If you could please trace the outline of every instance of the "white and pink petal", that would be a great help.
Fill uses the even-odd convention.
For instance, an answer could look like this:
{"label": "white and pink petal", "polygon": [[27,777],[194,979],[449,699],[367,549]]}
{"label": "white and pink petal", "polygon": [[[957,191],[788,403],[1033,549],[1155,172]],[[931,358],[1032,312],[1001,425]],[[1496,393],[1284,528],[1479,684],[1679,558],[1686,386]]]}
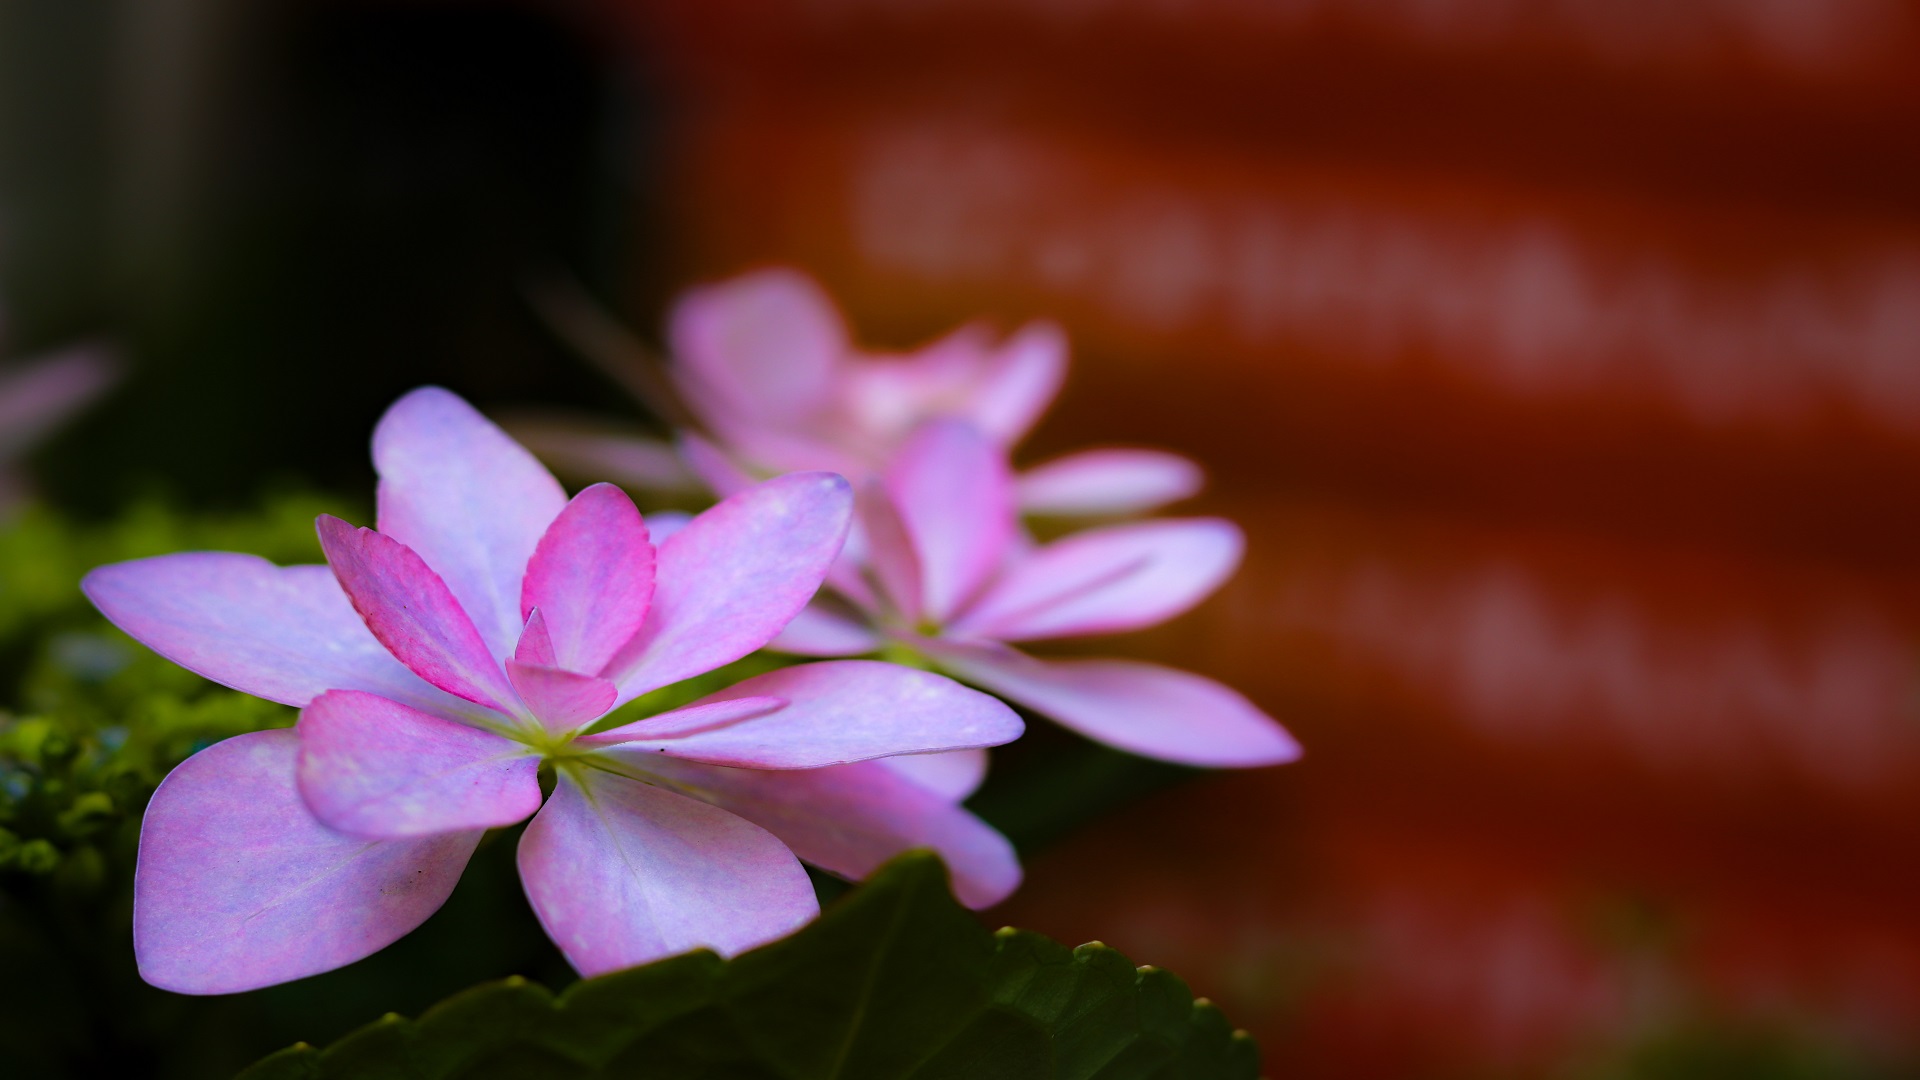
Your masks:
{"label": "white and pink petal", "polygon": [[92,570],[81,583],[83,592],[113,624],[169,660],[225,686],[284,704],[302,707],[327,689],[362,689],[436,711],[473,709],[431,685],[398,662],[373,636],[326,565],[279,567],[256,556],[214,552],[189,552],[112,564]]}
{"label": "white and pink petal", "polygon": [[1076,453],[1041,464],[1020,474],[1016,481],[1017,496],[1024,514],[1063,516],[1116,516],[1142,513],[1196,495],[1204,483],[1204,473],[1190,460],[1167,452],[1142,449],[1104,449]]}
{"label": "white and pink petal", "polygon": [[1237,567],[1245,545],[1239,528],[1222,519],[1177,519],[1139,522],[1085,530],[1018,556],[982,597],[949,626],[953,634],[995,640],[1014,641],[1121,632],[1155,625],[1189,610],[1219,587]]}
{"label": "white and pink petal", "polygon": [[811,882],[790,849],[768,831],[724,810],[670,791],[595,768],[563,769],[552,796],[521,837],[517,860],[526,894],[547,933],[582,976],[593,976],[699,948],[731,955],[784,936],[811,920],[819,911]]}
{"label": "white and pink petal", "polygon": [[601,674],[620,685],[621,701],[719,667],[761,648],[785,627],[812,598],[840,550],[850,524],[852,497],[847,481],[834,474],[796,473],[774,479],[727,499],[695,518],[659,548],[654,599],[647,621]]}
{"label": "white and pink petal", "polygon": [[316,525],[321,545],[339,583],[375,638],[417,675],[445,691],[501,713],[511,713],[515,696],[498,661],[446,583],[410,548],[391,537],[323,514]]}
{"label": "white and pink petal", "polygon": [[1025,436],[1057,395],[1066,377],[1067,338],[1055,324],[1041,322],[1025,326],[1000,346],[982,372],[963,414],[1001,446],[1012,446]]}
{"label": "white and pink petal", "polygon": [[[723,725],[710,726],[675,737],[625,739],[630,748],[688,760],[758,769],[808,769],[900,754],[917,754],[1000,745],[1018,738],[1024,728],[1019,716],[1000,701],[931,672],[879,661],[843,660],[796,665],[753,677],[695,704],[696,708],[739,699],[784,699],[785,706]],[[647,730],[644,722],[631,727],[637,733]]]}
{"label": "white and pink petal", "polygon": [[877,650],[881,644],[879,636],[856,614],[825,596],[820,596],[805,608],[766,646],[772,650],[800,656],[819,657],[842,657],[857,656]]}
{"label": "white and pink petal", "polygon": [[445,581],[497,659],[510,655],[523,623],[519,597],[525,569],[542,535],[567,502],[565,491],[537,459],[458,396],[435,386],[411,392],[394,404],[380,420],[373,437],[373,457],[378,474],[378,530],[412,549]]}
{"label": "white and pink petal", "polygon": [[914,848],[934,849],[948,865],[957,897],[970,907],[986,908],[1009,896],[1022,879],[1018,856],[1004,837],[948,797],[911,780],[889,766],[890,759],[806,770],[775,771],[729,768],[647,758],[645,754],[622,750],[615,755],[672,781],[688,791],[770,831],[803,860],[849,879],[861,879],[892,857]]}
{"label": "white and pink petal", "polygon": [[954,802],[959,802],[971,797],[984,781],[989,767],[989,755],[985,748],[884,757],[875,760],[917,784]]}
{"label": "white and pink petal", "polygon": [[611,709],[618,696],[618,688],[609,680],[552,667],[509,660],[506,665],[508,676],[523,703],[548,732],[560,734],[577,730],[600,718]]}
{"label": "white and pink petal", "polygon": [[311,814],[296,787],[297,735],[288,729],[237,736],[202,751],[176,768],[161,784],[146,810],[135,877],[133,923],[135,957],[142,977],[155,986],[184,994],[224,994],[254,989],[336,969],[378,951],[413,930],[445,902],[482,833],[476,830],[405,840],[370,840],[329,829]]}
{"label": "white and pink petal", "polygon": [[1299,758],[1301,748],[1282,726],[1238,692],[1197,674],[1148,663],[1123,660],[1039,660],[1003,646],[925,642],[923,646],[947,672],[1048,717],[1093,740],[1141,756],[1201,767],[1252,767],[1282,764]]}
{"label": "white and pink petal", "polygon": [[303,709],[296,730],[299,737],[298,785],[308,807],[327,827],[362,837],[391,840],[510,825],[530,816],[539,806],[538,757],[525,746],[499,734],[424,713],[369,693],[331,690]]}
{"label": "white and pink petal", "polygon": [[952,419],[932,421],[918,430],[900,450],[885,472],[884,485],[918,559],[922,577],[920,605],[927,618],[942,622],[960,609],[999,568],[1017,533],[1017,510],[1005,451],[968,423]]}
{"label": "white and pink petal", "polygon": [[795,420],[824,405],[831,397],[838,368],[848,347],[846,331],[833,304],[814,282],[793,270],[770,269],[690,291],[679,301],[669,319],[669,337],[682,390],[708,423],[723,433]]}
{"label": "white and pink petal", "polygon": [[591,485],[573,498],[545,532],[526,568],[520,601],[523,620],[539,609],[552,645],[557,668],[595,676],[643,624],[654,591],[656,554],[640,514],[630,498],[614,484]]}

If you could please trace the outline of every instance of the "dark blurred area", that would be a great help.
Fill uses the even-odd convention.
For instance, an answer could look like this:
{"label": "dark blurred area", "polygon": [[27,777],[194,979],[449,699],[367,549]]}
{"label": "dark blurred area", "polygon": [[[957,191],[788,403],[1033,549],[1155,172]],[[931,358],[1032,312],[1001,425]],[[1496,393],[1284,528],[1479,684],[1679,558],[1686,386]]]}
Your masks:
{"label": "dark blurred area", "polygon": [[102,514],[149,490],[196,505],[239,504],[288,479],[362,495],[371,420],[404,388],[439,381],[490,408],[556,404],[645,419],[541,324],[525,283],[564,271],[652,339],[676,289],[771,262],[816,273],[874,345],[909,346],[973,317],[1061,319],[1076,345],[1070,386],[1028,457],[1099,442],[1160,444],[1203,460],[1213,485],[1196,506],[1247,526],[1249,562],[1222,597],[1126,648],[1232,682],[1294,728],[1308,756],[1288,769],[1187,778],[1034,850],[1028,886],[993,917],[1174,969],[1259,1037],[1273,1077],[1896,1077],[1920,1070],[1920,215],[1920,5],[1902,0],[730,0],[543,4],[16,0],[0,8],[0,263],[14,349],[110,335],[132,363],[121,391],[38,456],[41,487],[64,509]]}
{"label": "dark blurred area", "polygon": [[0,10],[0,73],[6,101],[0,164],[0,252],[15,349],[108,330],[132,352],[137,366],[124,391],[42,454],[43,479],[57,500],[100,511],[150,488],[196,503],[232,503],[285,476],[356,489],[372,477],[363,446],[370,423],[398,393],[425,382],[447,383],[485,404],[550,398],[590,402],[604,392],[532,316],[520,289],[525,276],[561,267],[612,293],[628,288],[630,268],[650,247],[635,230],[651,209],[650,180],[658,171],[658,104],[631,58],[557,13],[512,4],[249,4],[210,0],[23,2]]}

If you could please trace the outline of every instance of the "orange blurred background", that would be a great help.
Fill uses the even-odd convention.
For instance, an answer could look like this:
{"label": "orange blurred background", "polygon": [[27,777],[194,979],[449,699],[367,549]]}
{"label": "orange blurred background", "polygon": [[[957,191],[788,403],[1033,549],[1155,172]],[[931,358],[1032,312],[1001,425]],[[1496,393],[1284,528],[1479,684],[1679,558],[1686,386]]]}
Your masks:
{"label": "orange blurred background", "polygon": [[1126,647],[1231,681],[1290,723],[1309,751],[1294,768],[1205,777],[1151,797],[1033,857],[1030,884],[993,917],[1071,940],[1097,939],[1181,974],[1259,1036],[1274,1077],[1874,1075],[1920,1056],[1920,680],[1920,545],[1920,6],[1888,0],[1541,0],[783,0],[609,5],[670,102],[661,263],[682,283],[782,262],[819,274],[872,344],[911,345],[971,317],[1062,319],[1076,344],[1071,384],[1031,456],[1096,442],[1159,444],[1198,456],[1213,479],[1199,506],[1247,525],[1252,552],[1236,582],[1199,612]]}

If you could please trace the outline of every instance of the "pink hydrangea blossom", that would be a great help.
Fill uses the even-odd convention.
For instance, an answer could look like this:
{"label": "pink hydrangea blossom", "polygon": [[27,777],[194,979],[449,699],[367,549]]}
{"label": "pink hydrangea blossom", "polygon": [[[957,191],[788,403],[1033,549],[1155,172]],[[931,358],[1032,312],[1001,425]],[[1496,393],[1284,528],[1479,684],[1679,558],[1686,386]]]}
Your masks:
{"label": "pink hydrangea blossom", "polygon": [[[830,576],[833,587],[784,630],[772,647],[805,655],[846,656],[901,649],[1100,742],[1141,755],[1198,766],[1261,766],[1291,761],[1300,749],[1280,725],[1235,691],[1201,676],[1149,663],[1110,659],[1044,660],[1027,655],[1007,643],[1114,633],[1156,625],[1186,611],[1215,590],[1236,568],[1244,546],[1240,531],[1228,521],[1208,518],[1150,520],[1090,528],[1040,546],[1029,541],[1018,526],[1015,484],[1002,449],[967,423],[948,420],[929,423],[906,443],[886,472],[859,495],[859,532]],[[956,772],[978,753],[945,755]]]}
{"label": "pink hydrangea blossom", "polygon": [[[787,474],[724,500],[656,544],[632,502],[613,485],[593,485],[571,498],[534,458],[453,394],[429,387],[399,400],[375,431],[379,531],[323,516],[317,525],[328,565],[282,567],[235,553],[185,553],[100,567],[85,580],[86,594],[118,626],[170,659],[217,682],[302,709],[296,728],[233,737],[188,759],[159,786],[144,819],[135,888],[134,946],[148,982],[185,993],[235,992],[326,971],[373,953],[413,929],[444,902],[483,832],[533,817],[518,845],[518,863],[528,898],[547,932],[582,974],[598,973],[702,946],[731,954],[788,933],[817,914],[815,895],[799,859],[856,879],[907,847],[932,847],[948,860],[961,899],[980,907],[1006,896],[1021,873],[1009,844],[985,824],[878,759],[997,745],[1020,735],[1020,719],[1000,701],[931,673],[874,661],[807,663],[756,676],[683,707],[594,730],[611,709],[757,651],[808,603],[840,550],[853,509],[847,482],[822,472]],[[556,786],[544,800],[537,775],[551,765]]]}
{"label": "pink hydrangea blossom", "polygon": [[[998,445],[1011,448],[1025,436],[1056,396],[1066,374],[1067,352],[1064,335],[1051,324],[1034,322],[999,342],[982,326],[967,326],[912,353],[880,354],[859,350],[831,299],[806,275],[772,268],[691,291],[678,302],[670,320],[671,380],[680,400],[706,434],[682,433],[680,450],[687,466],[711,489],[724,495],[765,477],[791,471],[826,470],[860,481],[882,468],[914,430],[932,418],[965,419]],[[1016,488],[1023,512],[1053,515],[1115,515],[1141,512],[1194,494],[1202,484],[1200,470],[1184,457],[1147,449],[1101,449],[1068,455],[1022,474]],[[675,487],[666,446],[580,426],[532,423],[524,431],[544,457],[645,488]],[[596,339],[611,332],[599,325]]]}

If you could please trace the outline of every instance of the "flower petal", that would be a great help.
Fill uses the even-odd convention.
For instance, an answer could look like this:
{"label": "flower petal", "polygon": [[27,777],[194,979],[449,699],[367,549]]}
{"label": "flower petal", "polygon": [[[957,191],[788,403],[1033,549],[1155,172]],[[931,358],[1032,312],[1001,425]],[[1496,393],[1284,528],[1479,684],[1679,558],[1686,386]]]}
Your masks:
{"label": "flower petal", "polygon": [[194,551],[102,566],[90,572],[82,582],[82,591],[116,626],[170,660],[222,685],[285,704],[301,707],[330,688],[364,689],[428,709],[456,703],[391,657],[355,611],[329,568],[318,564],[281,568],[253,555]]}
{"label": "flower petal", "polygon": [[966,409],[996,361],[993,331],[983,323],[965,325],[905,354],[862,354],[844,365],[838,377],[840,414],[834,417],[841,439],[883,463],[892,450],[926,421],[942,416],[967,417]]}
{"label": "flower petal", "polygon": [[424,713],[363,691],[331,691],[315,699],[301,714],[296,730],[299,736],[298,784],[309,809],[328,827],[366,838],[398,839],[510,825],[530,815],[539,807],[538,758],[522,745],[494,733]]}
{"label": "flower petal", "polygon": [[544,667],[555,667],[557,663],[552,638],[547,628],[544,616],[536,606],[528,615],[526,624],[515,647],[512,659],[522,664]]}
{"label": "flower petal", "polygon": [[523,834],[518,851],[519,869],[528,898],[549,936],[581,975],[591,976],[703,947],[728,956],[786,935],[812,919],[819,909],[811,883],[792,852],[771,833],[728,812],[671,792],[597,769],[563,770],[553,794]]}
{"label": "flower petal", "polygon": [[833,474],[799,473],[776,478],[727,499],[698,516],[659,548],[656,592],[647,622],[602,672],[620,686],[622,703],[646,692],[710,670],[748,654],[769,641],[809,602],[837,554],[848,530],[852,500],[847,481]]}
{"label": "flower petal", "polygon": [[856,656],[874,651],[880,647],[879,638],[857,617],[822,595],[802,610],[766,647],[773,650],[803,656],[830,657]]}
{"label": "flower petal", "polygon": [[1202,767],[1251,767],[1285,763],[1300,757],[1300,747],[1278,723],[1238,693],[1200,675],[1148,663],[1119,660],[1041,661],[1008,648],[922,642],[922,647],[955,675],[1042,714],[1091,739],[1142,756]]}
{"label": "flower petal", "polygon": [[620,488],[604,483],[588,487],[573,498],[544,534],[527,566],[521,597],[521,618],[529,617],[534,608],[541,609],[560,669],[596,676],[643,623],[654,590],[655,552],[640,514],[630,498]]}
{"label": "flower petal", "polygon": [[573,731],[598,719],[611,709],[618,695],[618,688],[609,680],[553,667],[509,660],[506,665],[508,677],[525,704],[546,730],[558,734]]}
{"label": "flower petal", "polygon": [[947,862],[958,898],[970,907],[981,908],[1000,902],[1016,888],[1022,875],[1016,853],[1005,838],[952,800],[904,777],[888,765],[897,758],[806,770],[768,771],[719,767],[667,760],[624,749],[612,753],[772,832],[805,861],[848,878],[859,880],[895,855],[913,848],[932,848]]}
{"label": "flower petal", "polygon": [[311,814],[295,786],[299,737],[289,729],[239,735],[200,752],[175,769],[154,794],[143,821],[135,886],[133,923],[135,954],[142,977],[155,986],[190,995],[232,993],[285,982],[342,966],[382,949],[420,924],[446,901],[482,832],[478,830],[400,841],[369,840],[328,829]]}
{"label": "flower petal", "polygon": [[725,437],[760,425],[789,423],[823,405],[832,393],[835,371],[848,347],[846,331],[831,300],[809,278],[790,270],[772,269],[742,276],[726,282],[690,291],[678,302],[670,318],[669,335],[675,362],[674,373],[688,399],[714,429]]}
{"label": "flower petal", "polygon": [[1197,494],[1205,480],[1199,467],[1184,457],[1160,451],[1137,449],[1110,449],[1081,452],[1058,458],[1022,473],[1015,482],[1022,511],[1031,514],[1067,516],[1123,515],[1141,513]]}
{"label": "flower petal", "polygon": [[645,491],[669,493],[698,492],[701,482],[690,472],[676,446],[666,441],[642,435],[599,429],[593,422],[540,418],[523,418],[502,423],[509,435],[561,475],[577,481],[604,479]]}
{"label": "flower petal", "polygon": [[682,736],[629,740],[626,745],[668,756],[715,764],[766,769],[807,769],[893,755],[1001,745],[1018,738],[1024,728],[1019,716],[1001,702],[934,673],[878,661],[848,660],[801,664],[754,677],[694,704],[700,706],[742,698],[786,698],[786,707],[730,725],[708,727]]}
{"label": "flower petal", "polygon": [[1040,548],[1014,561],[982,599],[951,624],[953,634],[1012,641],[1117,632],[1155,625],[1188,610],[1217,588],[1236,568],[1245,545],[1238,527],[1218,518],[1150,521],[1085,530]]}
{"label": "flower petal", "polygon": [[120,379],[125,366],[113,350],[97,345],[81,345],[0,368],[0,459],[11,459],[41,440]]}
{"label": "flower petal", "polygon": [[578,739],[577,744],[585,746],[607,746],[642,740],[682,737],[736,723],[784,708],[789,703],[785,698],[750,696],[689,705]]}
{"label": "flower petal", "polygon": [[[695,434],[682,432],[679,438],[679,451],[689,470],[695,475],[717,496],[725,498],[749,489],[760,481],[740,465],[725,451],[713,443]],[[664,544],[664,536],[658,540]]]}
{"label": "flower petal", "polygon": [[317,524],[321,545],[338,581],[374,637],[413,672],[444,691],[507,714],[516,698],[499,665],[445,582],[413,551],[395,539],[366,528],[359,528],[329,515],[322,515]]}
{"label": "flower petal", "polygon": [[965,415],[993,440],[1009,447],[1024,437],[1052,401],[1064,382],[1067,362],[1067,344],[1064,334],[1053,324],[1041,322],[1024,327],[1002,345],[974,391]]}
{"label": "flower petal", "polygon": [[444,580],[496,658],[509,656],[523,624],[520,602],[522,577],[540,538],[568,501],[563,489],[539,461],[459,397],[435,386],[409,392],[391,407],[377,425],[373,438],[373,457],[378,474],[378,530],[415,551]]}
{"label": "flower petal", "polygon": [[917,553],[923,574],[922,605],[926,617],[942,622],[960,608],[998,568],[1016,533],[1016,508],[1005,452],[964,421],[942,420],[924,425],[902,448],[886,470],[885,485]]}
{"label": "flower petal", "polygon": [[691,522],[693,515],[684,511],[669,510],[650,512],[645,519],[652,541],[656,548]]}
{"label": "flower petal", "polygon": [[[911,625],[919,622],[923,612],[925,573],[915,542],[895,503],[878,482],[863,487],[856,500],[859,547],[879,594],[903,623]],[[848,560],[843,559],[832,578],[839,585]]]}
{"label": "flower petal", "polygon": [[989,757],[986,749],[964,749],[944,752],[894,756],[877,759],[877,763],[888,767],[916,783],[954,802],[963,801],[974,793],[985,779],[989,764]]}

